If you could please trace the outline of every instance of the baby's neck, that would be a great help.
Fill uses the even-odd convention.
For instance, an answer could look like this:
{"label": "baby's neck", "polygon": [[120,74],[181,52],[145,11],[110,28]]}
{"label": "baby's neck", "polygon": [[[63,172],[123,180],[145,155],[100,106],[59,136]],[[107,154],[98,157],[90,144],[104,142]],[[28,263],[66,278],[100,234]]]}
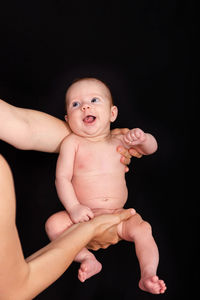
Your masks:
{"label": "baby's neck", "polygon": [[102,142],[110,140],[111,136],[111,133],[110,132],[108,133],[96,136],[91,136],[83,137],[89,141],[94,142]]}

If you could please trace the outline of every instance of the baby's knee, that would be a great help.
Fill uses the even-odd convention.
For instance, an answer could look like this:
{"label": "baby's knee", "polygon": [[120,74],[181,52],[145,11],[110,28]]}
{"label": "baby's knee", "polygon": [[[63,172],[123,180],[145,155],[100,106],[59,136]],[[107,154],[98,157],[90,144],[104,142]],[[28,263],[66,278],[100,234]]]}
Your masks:
{"label": "baby's knee", "polygon": [[135,240],[143,238],[145,239],[152,235],[152,232],[151,225],[147,222],[143,220],[142,219],[141,223],[139,223],[134,229],[133,227],[132,236],[133,241],[137,241]]}
{"label": "baby's knee", "polygon": [[63,212],[56,213],[49,217],[46,222],[45,225],[45,230],[50,240],[53,240],[65,230],[72,225],[72,221],[71,220],[65,211],[61,211]]}
{"label": "baby's knee", "polygon": [[125,222],[124,223],[121,230],[123,238],[124,238],[129,241],[134,241],[137,237],[146,236],[151,234],[151,226],[148,222],[144,221],[140,215],[139,214],[135,214],[135,215]]}
{"label": "baby's knee", "polygon": [[53,226],[56,225],[55,215],[53,215],[49,217],[45,223],[45,230],[48,235],[50,231],[51,232],[55,227]]}
{"label": "baby's knee", "polygon": [[148,234],[150,233],[151,235],[152,230],[151,225],[146,221],[142,220],[142,221],[139,225],[137,229],[139,234],[144,234],[148,233]]}
{"label": "baby's knee", "polygon": [[45,230],[50,240],[51,240],[55,239],[57,229],[56,231],[56,229],[57,225],[55,215],[51,215],[53,216],[50,216],[47,220],[45,224]]}

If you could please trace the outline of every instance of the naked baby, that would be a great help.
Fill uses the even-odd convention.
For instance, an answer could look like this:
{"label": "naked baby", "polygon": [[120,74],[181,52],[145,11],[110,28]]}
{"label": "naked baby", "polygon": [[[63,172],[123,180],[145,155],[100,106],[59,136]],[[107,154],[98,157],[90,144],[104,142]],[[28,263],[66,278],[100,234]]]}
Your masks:
{"label": "naked baby", "polygon": [[[155,138],[151,134],[143,132],[140,128],[131,129],[125,134],[114,135],[110,130],[110,123],[115,121],[118,113],[118,109],[113,103],[112,97],[109,88],[101,81],[95,78],[83,78],[73,83],[66,92],[66,108],[67,112],[66,119],[72,131],[72,133],[63,140],[57,163],[56,174],[56,187],[59,198],[66,210],[55,214],[48,219],[46,225],[46,230],[51,241],[74,223],[83,222],[87,221],[97,215],[107,213],[114,213],[122,209],[127,200],[128,195],[125,177],[125,168],[120,162],[120,154],[116,152],[116,145],[122,145],[127,148],[134,147],[141,155],[148,155],[154,153],[157,149],[157,143]],[[121,239],[135,243],[136,254],[139,261],[141,276],[139,283],[139,287],[143,290],[155,294],[165,293],[166,288],[164,281],[159,279],[157,275],[157,270],[159,259],[158,249],[153,237],[150,224],[143,220],[140,215],[135,212],[131,218],[124,222],[118,225],[118,234]],[[84,248],[74,259],[81,264],[78,273],[79,280],[83,282],[90,277],[100,272],[102,267],[95,257],[88,249]]]}

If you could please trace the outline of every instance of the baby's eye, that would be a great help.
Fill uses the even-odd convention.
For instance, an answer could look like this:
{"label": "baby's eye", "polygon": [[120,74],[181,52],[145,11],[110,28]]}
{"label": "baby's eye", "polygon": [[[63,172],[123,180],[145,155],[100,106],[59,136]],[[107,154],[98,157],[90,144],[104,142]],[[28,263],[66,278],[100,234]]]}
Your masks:
{"label": "baby's eye", "polygon": [[81,104],[77,101],[74,101],[72,104],[73,107],[79,107],[80,105]]}
{"label": "baby's eye", "polygon": [[94,103],[101,101],[97,98],[92,98],[91,102]]}

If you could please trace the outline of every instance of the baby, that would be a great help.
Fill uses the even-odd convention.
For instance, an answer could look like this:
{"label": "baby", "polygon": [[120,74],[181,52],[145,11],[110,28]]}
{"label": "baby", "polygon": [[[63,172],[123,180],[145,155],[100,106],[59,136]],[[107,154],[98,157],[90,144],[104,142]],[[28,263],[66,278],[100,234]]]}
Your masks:
{"label": "baby", "polygon": [[[113,135],[110,130],[110,123],[115,121],[118,113],[117,107],[113,103],[112,97],[109,88],[101,81],[95,78],[83,78],[73,83],[66,92],[66,104],[67,114],[65,118],[73,132],[63,140],[58,158],[56,172],[56,186],[58,195],[66,210],[58,213],[50,217],[46,224],[46,230],[48,235],[51,240],[55,239],[63,231],[74,223],[83,222],[87,221],[97,215],[107,213],[114,213],[122,209],[127,200],[128,195],[125,177],[125,171],[124,167],[120,162],[120,154],[116,152],[116,146],[121,145],[127,148],[133,147],[143,155],[153,154],[157,149],[157,143],[155,139],[151,134],[145,133],[139,128],[133,129],[122,135]],[[118,234],[121,239],[135,243],[136,254],[140,263],[141,277],[139,283],[139,287],[143,290],[155,294],[165,293],[166,287],[164,281],[159,279],[156,274],[158,265],[159,257],[158,250],[152,234],[150,224],[142,220],[141,216],[135,213],[132,217],[118,226]],[[78,273],[78,277],[81,282],[98,273],[102,267],[95,257],[88,249],[84,248],[74,259],[81,264]]]}

